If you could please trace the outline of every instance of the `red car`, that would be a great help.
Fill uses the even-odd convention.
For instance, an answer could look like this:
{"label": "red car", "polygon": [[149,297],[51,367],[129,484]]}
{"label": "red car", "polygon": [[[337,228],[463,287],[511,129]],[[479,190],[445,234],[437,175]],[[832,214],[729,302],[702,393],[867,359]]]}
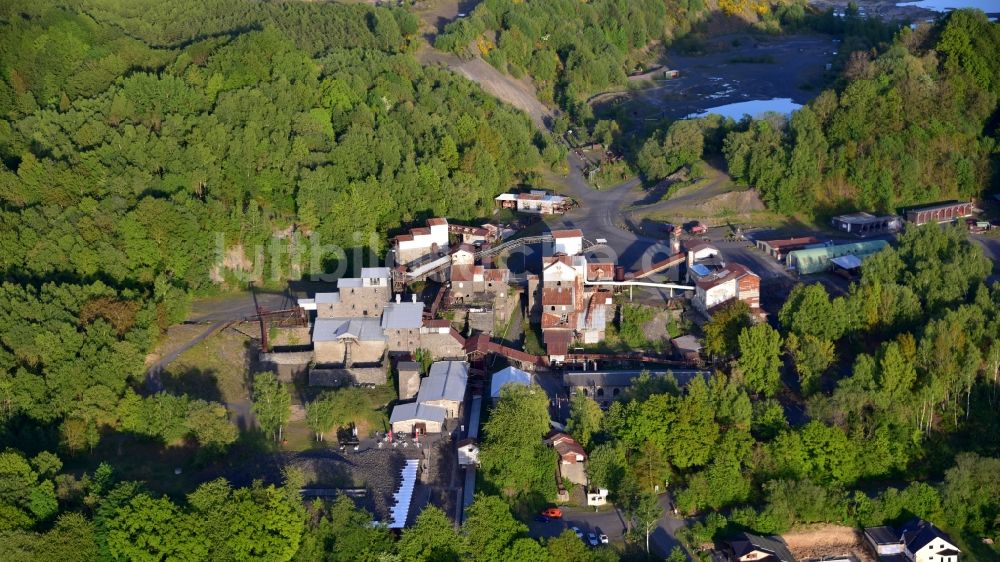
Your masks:
{"label": "red car", "polygon": [[541,514],[542,515],[549,518],[554,519],[562,518],[562,513],[561,509],[554,507],[548,508],[542,511]]}

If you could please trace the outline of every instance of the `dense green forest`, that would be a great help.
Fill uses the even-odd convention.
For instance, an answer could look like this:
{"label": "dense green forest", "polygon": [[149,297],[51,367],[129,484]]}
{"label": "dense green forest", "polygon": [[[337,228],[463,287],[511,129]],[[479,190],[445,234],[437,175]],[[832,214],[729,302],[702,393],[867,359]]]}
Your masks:
{"label": "dense green forest", "polygon": [[903,29],[892,46],[876,58],[865,52],[854,52],[846,66],[844,87],[825,91],[806,107],[794,113],[788,125],[763,120],[745,123],[725,139],[724,153],[732,176],[758,188],[763,199],[774,209],[787,213],[859,208],[887,212],[912,203],[953,198],[967,199],[979,194],[992,178],[990,164],[997,147],[996,125],[997,97],[1000,92],[1000,60],[993,54],[1000,51],[1000,26],[990,23],[982,12],[958,11],[951,14],[943,25]]}
{"label": "dense green forest", "polygon": [[[527,117],[482,94],[479,88],[443,70],[422,68],[406,50],[417,23],[408,12],[357,6],[233,2],[156,2],[4,3],[0,11],[0,114],[0,248],[4,283],[0,288],[0,390],[4,397],[3,418],[62,424],[63,437],[75,451],[99,438],[99,428],[126,428],[129,416],[115,409],[129,385],[141,380],[143,358],[162,329],[182,318],[189,294],[227,277],[217,266],[224,248],[246,248],[244,260],[255,260],[253,248],[268,242],[274,232],[314,235],[320,243],[382,251],[386,233],[406,222],[434,214],[462,219],[482,216],[497,194],[545,160],[556,163],[563,153],[533,129]],[[143,431],[172,440],[185,432],[162,429]],[[156,410],[165,414],[203,406],[186,403]]]}
{"label": "dense green forest", "polygon": [[667,42],[688,31],[692,24],[708,12],[702,0],[597,0],[589,2],[562,0],[519,2],[512,0],[485,0],[467,17],[449,24],[435,42],[436,48],[461,54],[477,52],[493,65],[518,77],[526,73],[533,79],[542,101],[564,108],[574,122],[583,124],[594,117],[586,97],[616,86],[624,86],[627,74],[648,57],[639,51],[654,42]]}
{"label": "dense green forest", "polygon": [[[190,497],[184,506],[131,489],[114,497],[100,474],[59,473],[60,461],[45,449],[76,460],[110,433],[123,433],[155,443],[194,446],[205,460],[226,450],[239,437],[222,404],[163,392],[146,395],[143,361],[164,328],[184,318],[190,295],[230,278],[231,271],[218,267],[222,252],[233,249],[235,267],[264,267],[254,250],[280,232],[287,247],[299,246],[305,268],[287,275],[307,274],[327,264],[309,258],[308,235],[324,246],[359,247],[382,253],[388,231],[434,214],[469,219],[485,215],[495,195],[538,166],[562,161],[565,153],[533,128],[527,117],[483,94],[478,87],[442,69],[422,68],[409,53],[418,22],[409,12],[356,5],[222,1],[98,1],[40,2],[26,0],[0,3],[0,292],[0,443],[26,451],[2,453],[2,559],[18,559],[145,559],[136,549],[190,551],[189,559],[251,551],[272,559],[286,559],[297,550],[305,518],[285,517],[280,494],[269,487],[229,491],[224,484]],[[281,515],[280,528],[247,528],[259,542],[220,546],[218,524],[204,522],[222,501]],[[133,527],[127,510],[150,514],[145,528]],[[169,529],[160,523],[180,517]]]}

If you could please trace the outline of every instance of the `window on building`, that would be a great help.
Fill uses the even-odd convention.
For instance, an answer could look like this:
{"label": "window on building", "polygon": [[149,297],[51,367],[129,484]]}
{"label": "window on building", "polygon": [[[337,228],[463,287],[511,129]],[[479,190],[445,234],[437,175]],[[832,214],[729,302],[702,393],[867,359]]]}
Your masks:
{"label": "window on building", "polygon": [[599,397],[603,397],[604,395],[604,389],[602,388],[598,388],[597,391],[596,395]]}
{"label": "window on building", "polygon": [[615,388],[614,390],[613,388],[612,395],[613,397],[617,397],[620,393],[620,389],[619,388]]}
{"label": "window on building", "polygon": [[582,391],[584,395],[585,396],[589,396],[589,392],[588,389],[584,388]]}

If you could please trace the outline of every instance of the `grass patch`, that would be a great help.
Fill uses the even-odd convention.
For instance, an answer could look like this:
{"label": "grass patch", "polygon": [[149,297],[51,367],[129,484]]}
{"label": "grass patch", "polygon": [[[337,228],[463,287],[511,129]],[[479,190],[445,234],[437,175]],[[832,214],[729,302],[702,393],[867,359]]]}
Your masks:
{"label": "grass patch", "polygon": [[[161,377],[166,391],[179,394],[184,393],[196,398],[231,403],[249,400],[250,395],[248,385],[251,343],[250,338],[231,329],[227,329],[211,336],[180,355],[177,359],[166,366],[165,371]],[[207,329],[203,326],[198,327],[202,330]]]}
{"label": "grass patch", "polygon": [[524,336],[524,342],[523,347],[525,352],[534,355],[546,355],[545,351],[541,330],[539,325],[530,323],[526,318],[522,325]]}

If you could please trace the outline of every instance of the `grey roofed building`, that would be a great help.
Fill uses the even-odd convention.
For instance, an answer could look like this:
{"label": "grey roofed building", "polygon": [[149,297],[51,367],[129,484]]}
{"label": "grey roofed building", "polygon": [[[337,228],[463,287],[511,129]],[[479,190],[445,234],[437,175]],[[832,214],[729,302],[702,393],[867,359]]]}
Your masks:
{"label": "grey roofed building", "polygon": [[387,267],[362,267],[360,274],[360,278],[367,279],[375,278],[388,279],[391,277],[391,270]]}
{"label": "grey roofed building", "polygon": [[417,397],[417,402],[444,400],[459,402],[464,400],[468,378],[468,364],[463,361],[440,361],[432,364],[428,376],[422,380]]}
{"label": "grey roofed building", "polygon": [[394,302],[386,305],[383,312],[381,323],[382,329],[413,329],[420,328],[423,323],[423,312],[424,306],[422,302]]}
{"label": "grey roofed building", "polygon": [[[728,541],[729,545],[737,559],[756,551],[768,552],[771,556],[780,562],[797,562],[788,550],[787,546],[780,537],[765,537],[743,532],[735,539]],[[757,558],[760,560],[767,558]]]}
{"label": "grey roofed building", "polygon": [[901,538],[909,552],[915,553],[936,539],[940,539],[950,545],[954,545],[954,543],[948,535],[931,523],[920,519],[913,519],[901,528]]}
{"label": "grey roofed building", "polygon": [[881,526],[867,528],[863,531],[875,545],[891,545],[898,544],[902,542],[899,534],[893,529],[887,526]]}
{"label": "grey roofed building", "polygon": [[415,371],[419,372],[421,365],[415,361],[410,361],[402,360],[397,362],[396,366],[398,371],[403,372],[410,372]]}
{"label": "grey roofed building", "polygon": [[356,339],[360,341],[386,341],[378,318],[368,317],[361,317],[357,318],[319,318],[315,320],[313,331],[313,342],[333,341],[344,339]]}
{"label": "grey roofed building", "polygon": [[359,288],[363,286],[361,278],[349,278],[345,277],[337,280],[337,285],[338,289],[351,288]]}
{"label": "grey roofed building", "polygon": [[425,420],[439,423],[443,423],[447,417],[446,413],[446,409],[441,407],[417,402],[402,403],[394,406],[390,418],[390,423],[396,423],[411,420]]}
{"label": "grey roofed building", "polygon": [[327,292],[325,293],[316,293],[314,300],[316,304],[339,304],[341,301],[340,292]]}

